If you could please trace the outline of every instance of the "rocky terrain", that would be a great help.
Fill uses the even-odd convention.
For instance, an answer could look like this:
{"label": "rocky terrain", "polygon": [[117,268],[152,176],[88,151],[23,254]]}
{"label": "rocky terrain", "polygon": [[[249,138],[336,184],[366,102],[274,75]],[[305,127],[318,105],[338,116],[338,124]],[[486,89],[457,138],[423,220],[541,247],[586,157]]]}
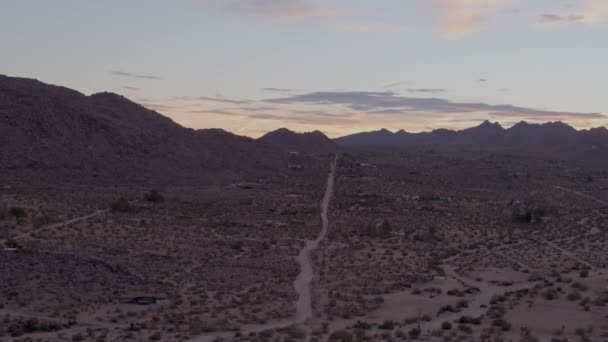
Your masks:
{"label": "rocky terrain", "polygon": [[239,136],[217,129],[195,130],[182,127],[165,117],[115,94],[103,93],[87,96],[66,88],[49,85],[33,80],[0,76],[0,146],[0,174],[7,177],[35,180],[44,180],[107,184],[161,183],[166,184],[194,184],[215,182],[219,179],[266,174],[284,167],[285,157],[274,148],[249,138]]}

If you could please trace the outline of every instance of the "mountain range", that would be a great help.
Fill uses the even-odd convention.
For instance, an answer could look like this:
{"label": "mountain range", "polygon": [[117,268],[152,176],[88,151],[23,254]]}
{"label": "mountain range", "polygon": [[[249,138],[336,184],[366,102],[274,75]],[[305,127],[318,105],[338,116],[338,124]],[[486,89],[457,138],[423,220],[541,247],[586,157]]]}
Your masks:
{"label": "mountain range", "polygon": [[47,181],[65,181],[113,183],[160,183],[185,184],[214,182],[227,178],[261,175],[285,165],[285,157],[278,152],[276,148],[266,143],[217,129],[196,130],[182,127],[170,119],[116,94],[102,93],[86,96],[71,89],[45,84],[35,80],[0,76],[0,164],[0,173],[3,177]]}
{"label": "mountain range", "polygon": [[562,122],[549,122],[541,124],[533,124],[522,121],[509,128],[503,128],[500,124],[485,121],[478,126],[458,131],[443,129],[439,129],[429,132],[411,133],[401,130],[394,133],[385,129],[369,132],[358,133],[334,139],[342,149],[360,149],[391,150],[409,148],[430,148],[443,150],[450,152],[461,150],[512,153],[523,154],[536,157],[562,160],[576,163],[581,166],[597,169],[603,169],[608,168],[608,129],[601,127],[584,130],[577,130]]}
{"label": "mountain range", "polygon": [[116,94],[100,93],[88,96],[67,88],[47,84],[30,79],[0,76],[0,176],[11,179],[26,179],[30,181],[57,181],[113,184],[134,183],[199,184],[238,178],[262,177],[274,172],[285,172],[289,152],[325,153],[354,148],[394,149],[417,147],[482,149],[495,149],[533,153],[579,161],[592,166],[605,167],[608,162],[608,130],[604,127],[578,131],[562,122],[539,124],[519,123],[507,129],[487,121],[476,127],[457,131],[442,129],[420,133],[409,133],[402,130],[394,133],[386,130],[358,133],[331,140],[320,131],[297,133],[284,128],[269,133],[257,139],[240,136],[218,129],[193,129],[182,127],[168,118]]}
{"label": "mountain range", "polygon": [[323,133],[319,131],[300,133],[293,132],[285,128],[282,128],[263,135],[259,140],[285,150],[312,153],[319,153],[334,152],[338,150],[338,144],[329,138]]}
{"label": "mountain range", "polygon": [[570,148],[575,147],[605,150],[608,146],[608,130],[604,127],[578,131],[572,127],[562,122],[551,122],[540,124],[532,124],[522,121],[507,129],[503,128],[500,124],[485,121],[478,126],[458,131],[440,129],[429,132],[411,133],[401,130],[394,133],[385,129],[377,131],[358,133],[334,139],[341,146],[367,146],[402,147],[420,145],[447,145],[465,147],[479,147],[483,146],[504,147],[519,147],[532,149],[539,148]]}

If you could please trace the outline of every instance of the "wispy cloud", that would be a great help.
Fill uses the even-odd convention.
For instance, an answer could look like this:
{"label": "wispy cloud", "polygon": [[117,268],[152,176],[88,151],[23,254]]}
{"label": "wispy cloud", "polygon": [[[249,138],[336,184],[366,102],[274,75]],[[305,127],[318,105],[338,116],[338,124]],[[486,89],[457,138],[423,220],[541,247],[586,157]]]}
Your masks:
{"label": "wispy cloud", "polygon": [[251,15],[266,19],[280,21],[298,21],[326,19],[338,16],[343,14],[343,10],[337,8],[326,6],[318,6],[304,0],[229,0],[225,8],[232,12],[244,15]]}
{"label": "wispy cloud", "polygon": [[513,10],[519,0],[429,0],[429,4],[439,13],[440,21],[439,28],[441,33],[444,37],[452,39],[462,37],[486,28],[492,24],[492,16],[503,13],[509,9]]}
{"label": "wispy cloud", "polygon": [[411,89],[407,89],[408,92],[415,93],[439,93],[448,91],[446,89],[432,88],[413,88]]}
{"label": "wispy cloud", "polygon": [[403,28],[401,25],[393,24],[374,23],[364,24],[341,23],[337,23],[332,25],[332,27],[338,30],[344,31],[357,32],[363,32],[361,33],[370,32],[397,32],[403,30]]}
{"label": "wispy cloud", "polygon": [[[427,5],[437,14],[439,30],[444,38],[455,39],[464,37],[500,24],[505,14],[516,15],[523,14],[518,7],[524,0],[428,0]],[[572,0],[570,1],[560,1],[546,2],[543,6],[542,12],[538,13],[536,22],[530,22],[531,27],[537,24],[550,27],[567,24],[584,24],[595,25],[608,23],[608,0]]]}
{"label": "wispy cloud", "polygon": [[261,89],[268,92],[277,93],[291,93],[303,91],[302,89],[283,88],[269,87],[265,88],[263,88]]}
{"label": "wispy cloud", "polygon": [[353,13],[345,8],[327,5],[322,5],[309,0],[230,0],[223,6],[227,11],[241,15],[251,16],[266,20],[281,22],[302,22],[313,23],[332,30],[350,32],[370,33],[371,32],[394,32],[402,30],[402,26],[397,24],[369,22],[352,21]]}
{"label": "wispy cloud", "polygon": [[575,14],[561,15],[549,13],[545,13],[540,15],[539,21],[542,23],[557,23],[561,22],[574,23],[584,23],[585,19],[585,16],[581,14]]}
{"label": "wispy cloud", "polygon": [[486,113],[495,116],[526,117],[536,119],[545,117],[553,119],[557,118],[566,120],[571,119],[605,119],[606,115],[599,113],[579,113],[541,110],[505,104],[496,105],[480,103],[454,102],[446,99],[436,98],[416,98],[399,96],[392,92],[333,92],[315,92],[282,98],[268,99],[268,103],[294,104],[341,105],[356,111],[361,111],[371,115],[378,114],[400,114],[410,113],[443,114]]}
{"label": "wispy cloud", "polygon": [[159,76],[150,75],[138,74],[131,73],[118,70],[112,70],[108,72],[112,75],[123,77],[127,77],[135,79],[140,79],[157,80],[161,80],[163,79]]}
{"label": "wispy cloud", "polygon": [[249,100],[243,100],[233,99],[221,97],[215,97],[199,96],[195,97],[191,96],[182,96],[174,99],[184,101],[192,101],[213,102],[229,104],[240,104],[238,105],[246,104],[250,102]]}
{"label": "wispy cloud", "polygon": [[386,90],[391,89],[402,86],[408,85],[411,83],[406,81],[402,81],[400,82],[396,82],[388,84],[385,85],[381,87],[382,89]]}

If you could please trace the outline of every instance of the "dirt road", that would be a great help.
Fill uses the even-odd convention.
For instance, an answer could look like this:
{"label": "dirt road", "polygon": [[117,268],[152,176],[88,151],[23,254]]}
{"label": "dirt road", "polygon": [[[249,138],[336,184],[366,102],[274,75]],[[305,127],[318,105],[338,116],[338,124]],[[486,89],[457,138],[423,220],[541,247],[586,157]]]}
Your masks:
{"label": "dirt road", "polygon": [[297,260],[300,266],[300,272],[293,284],[298,296],[298,300],[296,303],[296,323],[303,323],[308,319],[312,318],[311,282],[314,274],[312,265],[311,254],[314,250],[318,248],[319,244],[326,236],[328,229],[329,222],[327,214],[331,197],[333,193],[335,170],[338,156],[337,155],[332,164],[327,180],[325,192],[321,204],[321,212],[322,228],[319,234],[315,240],[309,240],[299,254]]}
{"label": "dirt road", "polygon": [[[338,156],[336,155],[335,159],[331,162],[330,171],[328,175],[324,195],[321,202],[321,231],[315,240],[308,240],[297,256],[296,260],[300,267],[300,271],[293,284],[295,290],[298,295],[298,298],[295,304],[296,308],[296,312],[294,316],[288,319],[264,324],[241,326],[241,334],[256,333],[267,330],[284,328],[293,325],[303,324],[313,316],[311,290],[311,284],[314,274],[311,256],[312,252],[317,249],[320,243],[325,237],[328,231],[329,224],[328,215],[328,210],[334,187],[335,170],[337,164]],[[234,332],[216,332],[197,336],[189,341],[203,342],[212,341],[218,338],[229,338],[234,336]]]}

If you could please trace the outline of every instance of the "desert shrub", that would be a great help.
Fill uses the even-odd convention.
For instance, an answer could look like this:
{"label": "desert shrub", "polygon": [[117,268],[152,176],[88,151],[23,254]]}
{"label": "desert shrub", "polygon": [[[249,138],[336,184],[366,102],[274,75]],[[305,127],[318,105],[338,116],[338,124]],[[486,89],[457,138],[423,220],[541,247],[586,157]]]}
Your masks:
{"label": "desert shrub", "polygon": [[408,331],[408,336],[412,339],[417,339],[420,337],[421,333],[421,329],[417,327],[413,328]]}
{"label": "desert shrub", "polygon": [[464,292],[458,289],[451,289],[449,290],[445,293],[449,296],[464,297]]}
{"label": "desert shrub", "polygon": [[543,294],[543,298],[547,300],[554,300],[559,298],[559,295],[557,291],[552,289],[547,289]]}
{"label": "desert shrub", "polygon": [[502,331],[507,331],[511,330],[511,324],[505,320],[501,318],[497,319],[495,319],[492,323],[492,325],[497,327],[501,328]]}
{"label": "desert shrub", "polygon": [[583,292],[588,290],[588,286],[579,282],[573,282],[571,286],[572,286],[572,288],[576,289]]}
{"label": "desert shrub", "polygon": [[467,316],[461,316],[459,320],[458,319],[458,323],[463,324],[471,324],[478,325],[482,322],[481,321],[479,318]]}
{"label": "desert shrub", "polygon": [[28,215],[25,209],[18,207],[13,207],[9,209],[9,214],[16,219],[18,225],[19,224],[24,224],[26,219]]}
{"label": "desert shrub", "polygon": [[577,301],[581,299],[581,295],[580,292],[576,291],[572,291],[574,292],[569,293],[567,297],[568,300],[571,301]]}
{"label": "desert shrub", "polygon": [[464,324],[459,324],[458,329],[463,332],[471,334],[473,330],[471,326]]}
{"label": "desert shrub", "polygon": [[329,336],[328,341],[337,342],[354,342],[354,338],[352,334],[350,332],[342,330],[339,330],[334,332]]}
{"label": "desert shrub", "polygon": [[156,333],[152,335],[149,338],[150,341],[160,341],[162,339],[162,335],[160,333]]}
{"label": "desert shrub", "polygon": [[459,300],[456,305],[457,308],[468,308],[469,306],[468,301],[466,300]]}
{"label": "desert shrub", "polygon": [[112,211],[119,212],[129,212],[134,211],[134,208],[128,200],[123,197],[121,197],[116,201],[111,204],[111,207]]}
{"label": "desert shrub", "polygon": [[245,244],[241,241],[236,241],[232,243],[231,242],[230,248],[236,250],[241,250],[244,245]]}
{"label": "desert shrub", "polygon": [[514,222],[521,223],[541,223],[541,218],[545,215],[546,211],[543,207],[529,206],[521,206],[519,207],[513,208],[512,213],[512,218]]}
{"label": "desert shrub", "polygon": [[12,239],[9,239],[5,241],[5,246],[8,248],[15,248],[20,249],[21,247],[16,241]]}
{"label": "desert shrub", "polygon": [[156,190],[152,190],[144,196],[144,200],[148,202],[156,203],[160,203],[164,201],[164,196],[157,191]]}
{"label": "desert shrub", "polygon": [[354,329],[364,330],[368,330],[372,328],[371,324],[368,323],[363,321],[357,321],[353,326]]}
{"label": "desert shrub", "polygon": [[79,334],[76,334],[71,337],[71,341],[77,342],[80,341],[84,341],[85,339],[85,338],[82,334],[78,333]]}
{"label": "desert shrub", "polygon": [[284,332],[289,338],[294,339],[300,340],[305,338],[307,334],[305,330],[296,326],[290,326],[286,328],[285,327]]}
{"label": "desert shrub", "polygon": [[381,324],[379,325],[379,329],[388,330],[393,330],[396,324],[396,323],[390,320],[386,320]]}

